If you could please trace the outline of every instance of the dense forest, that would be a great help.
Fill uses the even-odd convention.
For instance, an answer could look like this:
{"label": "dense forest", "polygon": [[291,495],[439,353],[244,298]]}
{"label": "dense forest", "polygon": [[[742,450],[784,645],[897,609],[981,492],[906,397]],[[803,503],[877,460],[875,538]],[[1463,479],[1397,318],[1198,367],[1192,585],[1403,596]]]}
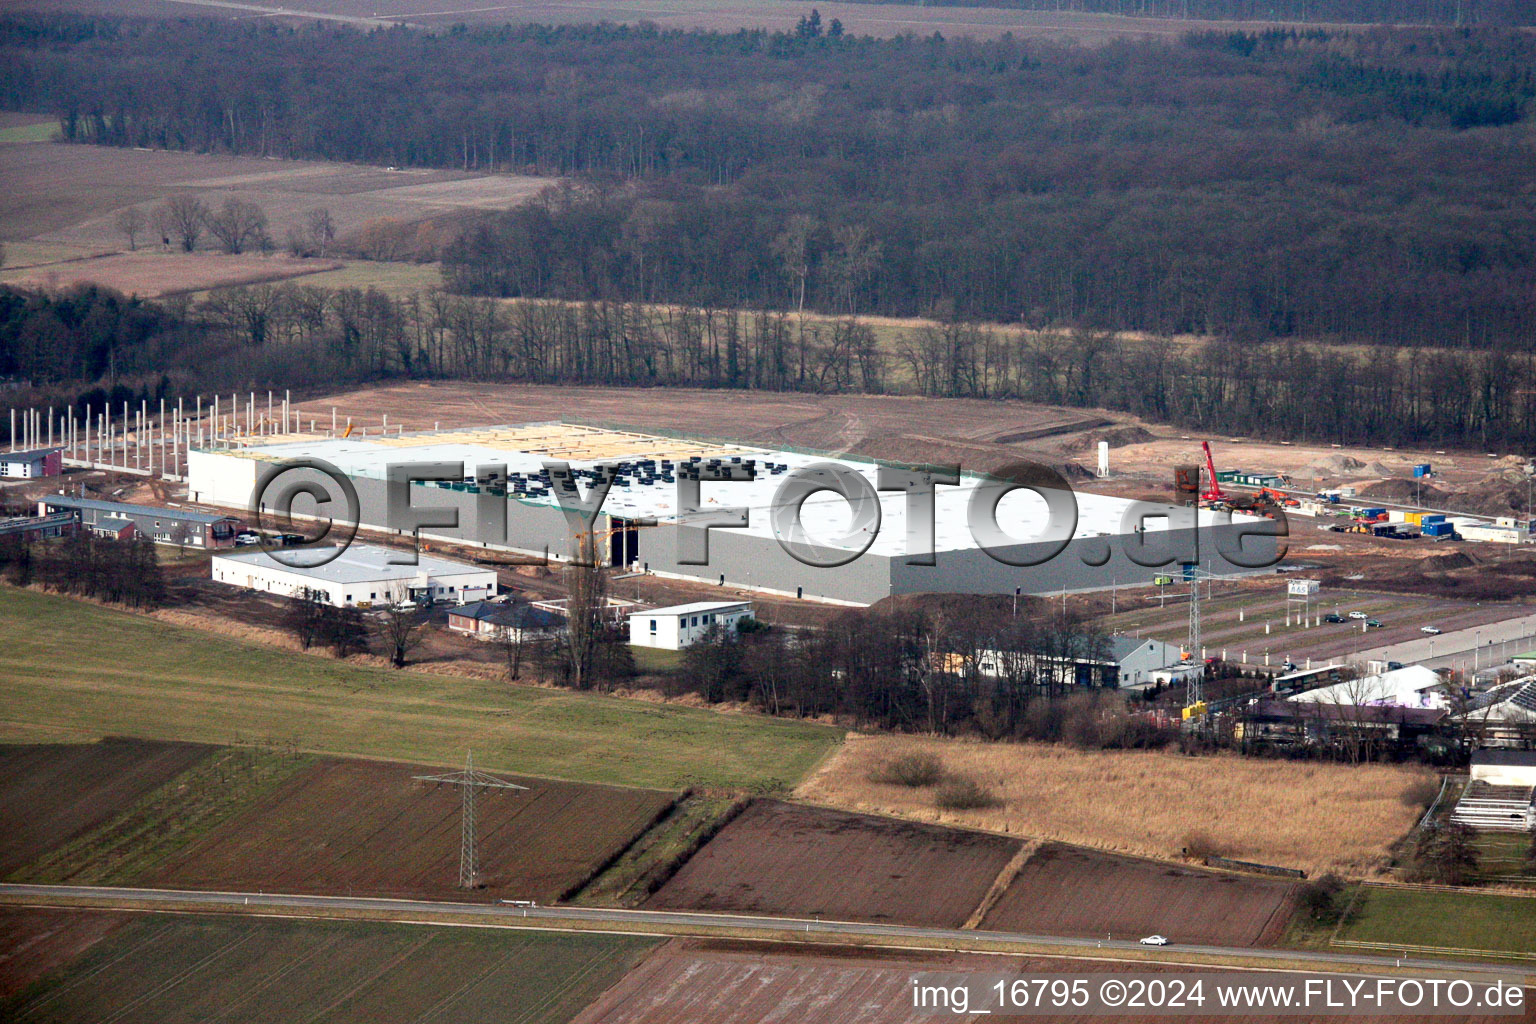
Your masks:
{"label": "dense forest", "polygon": [[945,397],[1016,398],[1054,404],[1113,408],[1198,430],[1353,443],[1452,446],[1487,450],[1536,446],[1536,352],[1392,350],[1355,350],[1283,340],[1257,345],[1224,338],[1190,345],[1159,337],[1127,338],[1092,330],[1034,331],[953,320],[916,330],[899,342],[883,342],[856,318],[811,319],[774,311],[711,310],[622,303],[508,302],[441,292],[392,297],[378,291],[267,284],[220,290],[204,301],[143,302],[91,287],[47,296],[0,288],[0,376],[29,380],[33,386],[7,395],[14,404],[102,410],[130,402],[249,387],[329,388],[383,378],[488,379],[623,386],[683,386],[817,392],[916,393]]}
{"label": "dense forest", "polygon": [[[1536,341],[1536,193],[1528,187],[1536,143],[1529,127],[1536,84],[1536,37],[1495,29],[1282,30],[1194,34],[1176,41],[1122,41],[1091,48],[1019,39],[853,38],[806,19],[797,31],[713,33],[604,26],[370,31],[214,21],[140,22],[16,16],[0,21],[0,106],[57,113],[65,138],[84,142],[544,174],[567,180],[537,203],[484,220],[447,253],[446,283],[460,293],[830,313],[920,314],[1024,326],[1413,346],[1526,352]],[[1267,362],[1291,356],[1221,347],[1222,356]],[[1405,373],[1391,360],[1365,375]]]}
{"label": "dense forest", "polygon": [[[1536,5],[1529,0],[986,0],[985,6],[1036,11],[1100,13],[1127,17],[1272,22],[1465,26],[1478,24],[1516,26],[1536,24]],[[929,4],[941,6],[978,6],[976,0],[925,0]],[[898,3],[910,0],[851,0],[851,2]]]}

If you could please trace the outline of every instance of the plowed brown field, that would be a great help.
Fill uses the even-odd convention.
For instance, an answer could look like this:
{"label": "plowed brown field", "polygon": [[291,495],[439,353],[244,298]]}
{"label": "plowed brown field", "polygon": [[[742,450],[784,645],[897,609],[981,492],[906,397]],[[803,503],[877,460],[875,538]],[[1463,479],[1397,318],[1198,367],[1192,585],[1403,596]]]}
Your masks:
{"label": "plowed brown field", "polygon": [[999,836],[764,800],[755,803],[711,841],[644,905],[650,909],[683,908],[870,921],[887,921],[920,926],[958,927],[963,924],[1019,847],[1019,841]]}
{"label": "plowed brown field", "polygon": [[0,745],[0,857],[0,877],[4,877],[51,849],[108,820],[208,755],[214,748],[205,745],[110,738],[93,744]]}
{"label": "plowed brown field", "polygon": [[1287,898],[1293,884],[1282,880],[1240,877],[1112,855],[1054,843],[1037,850],[983,920],[982,929],[1071,936],[1109,935],[1121,939],[1160,933],[1179,943],[1249,946],[1272,940],[1288,915]]}
{"label": "plowed brown field", "polygon": [[[698,940],[677,940],[659,949],[576,1017],[573,1024],[761,1024],[768,1021],[801,1024],[928,1024],[941,1019],[970,1020],[995,1019],[913,1007],[911,976],[918,971],[1001,973],[1079,973],[1185,971],[1189,968],[1035,957],[892,954],[874,951],[794,950]],[[1212,1024],[1330,1024],[1347,1018],[1320,1014],[1171,1016],[1153,1017],[1052,1014],[1018,1019],[1067,1023],[1198,1020]],[[1536,1012],[1528,1006],[1522,1015],[1373,1016],[1360,1018],[1383,1024],[1483,1024],[1536,1020]],[[1244,977],[1231,972],[1232,981]]]}
{"label": "plowed brown field", "polygon": [[[416,781],[413,776],[443,771],[398,763],[326,760],[290,779],[269,797],[221,825],[158,872],[152,881],[165,885],[314,893],[452,897],[463,893],[456,888],[461,840],[461,790],[457,786]],[[671,793],[507,776],[528,790],[481,789],[477,799],[479,874],[483,896],[553,901],[614,855],[673,802]]]}

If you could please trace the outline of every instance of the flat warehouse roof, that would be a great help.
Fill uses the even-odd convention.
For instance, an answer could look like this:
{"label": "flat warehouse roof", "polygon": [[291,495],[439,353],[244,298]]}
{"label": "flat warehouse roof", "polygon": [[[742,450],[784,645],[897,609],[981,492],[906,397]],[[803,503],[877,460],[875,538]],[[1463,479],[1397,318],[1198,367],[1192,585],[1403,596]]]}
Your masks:
{"label": "flat warehouse roof", "polygon": [[738,601],[736,602],[696,602],[674,606],[670,606],[638,611],[630,613],[635,616],[676,616],[719,611],[750,607],[750,602]]}
{"label": "flat warehouse roof", "polygon": [[219,523],[236,518],[230,515],[205,513],[192,510],[140,505],[91,499],[59,494],[40,496],[39,501],[50,506],[62,508],[76,508],[104,512],[122,517],[149,516],[208,524]]}
{"label": "flat warehouse roof", "polygon": [[[566,461],[575,469],[589,469],[601,462],[703,458],[756,460],[757,479],[725,482],[702,481],[700,495],[704,517],[718,509],[746,508],[749,526],[735,532],[766,538],[775,537],[774,517],[792,512],[795,502],[779,490],[792,471],[831,462],[857,473],[875,490],[877,463],[844,457],[717,444],[565,424],[538,424],[275,444],[219,454],[264,461],[306,457],[320,458],[352,477],[383,480],[390,465],[405,462],[462,462],[469,476],[481,465],[505,464],[509,474],[537,475],[546,461]],[[678,511],[678,484],[635,470],[613,484],[600,511],[622,519],[655,518],[663,525],[687,522]],[[1139,525],[1150,534],[1168,529],[1168,519],[1154,516],[1139,524],[1126,518],[1136,501],[1074,490],[1077,514],[1073,538],[1126,536]],[[970,505],[982,477],[964,473],[958,486],[938,486],[935,498],[935,549],[942,552],[977,548],[970,526]],[[800,502],[799,522],[812,540],[831,548],[852,551],[862,547],[868,531],[850,537],[850,505],[838,494],[822,490]],[[1037,495],[1017,490],[998,503],[998,523],[1013,543],[1024,544],[1046,540],[1046,505]],[[868,552],[895,558],[906,553],[906,494],[888,490],[878,493],[880,527]],[[510,494],[509,499],[535,506],[557,507],[553,493],[531,497]],[[1225,522],[1215,512],[1196,511],[1202,528]],[[1259,517],[1235,515],[1235,522],[1260,523]],[[413,503],[430,507],[430,496],[424,494]],[[1164,514],[1174,506],[1155,507]]]}
{"label": "flat warehouse roof", "polygon": [[[455,562],[418,553],[416,565],[389,564],[389,559],[405,556],[408,552],[371,545],[354,544],[325,564],[316,566],[289,565],[274,558],[264,550],[217,554],[214,559],[241,563],[268,571],[287,572],[336,583],[357,583],[383,581],[413,581],[424,574],[430,577],[442,578],[456,575],[494,573],[494,569]],[[284,550],[296,560],[307,555],[319,558],[330,553],[334,548],[293,548]]]}

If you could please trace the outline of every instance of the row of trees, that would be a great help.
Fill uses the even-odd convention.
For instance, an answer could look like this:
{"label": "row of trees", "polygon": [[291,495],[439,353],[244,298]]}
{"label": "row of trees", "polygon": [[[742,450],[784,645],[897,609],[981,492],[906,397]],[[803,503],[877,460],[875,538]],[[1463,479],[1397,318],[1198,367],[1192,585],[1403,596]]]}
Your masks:
{"label": "row of trees", "polygon": [[[1036,11],[1097,13],[1137,18],[1266,21],[1337,24],[1342,23],[1468,26],[1478,24],[1516,26],[1533,24],[1536,17],[1529,5],[1521,0],[988,0],[988,6]],[[968,6],[961,0],[930,0],[939,6]],[[869,3],[893,3],[899,0],[851,0]]]}
{"label": "row of trees", "polygon": [[1536,38],[1492,29],[1208,33],[1087,48],[1027,39],[852,38],[806,23],[792,32],[681,33],[648,26],[484,28],[442,33],[215,21],[141,22],[35,15],[0,20],[0,107],[54,111],[69,141],[578,177],[591,185],[488,220],[449,253],[449,285],[478,294],[903,315],[935,313],[1014,324],[1460,347],[1529,348],[1536,311],[1536,199],[1524,185],[1536,144],[1524,126],[1536,93]]}
{"label": "row of trees", "polygon": [[16,586],[39,585],[58,592],[148,610],[159,607],[166,598],[166,587],[153,542],[143,539],[126,543],[102,538],[81,530],[55,542],[33,543],[21,535],[0,536],[0,571]]}
{"label": "row of trees", "polygon": [[1227,432],[1234,426],[1284,439],[1496,450],[1536,445],[1536,352],[1399,350],[1362,353],[1319,344],[1219,338],[1194,345],[1160,337],[1126,337],[1093,330],[1029,330],[953,320],[878,337],[868,324],[852,318],[797,318],[794,314],[616,303],[501,302],[436,292],[394,298],[378,291],[266,284],[218,291],[202,303],[148,303],[92,288],[48,296],[0,288],[0,376],[18,376],[37,385],[14,403],[102,409],[114,396],[151,398],[244,387],[303,387],[390,378],[510,379],[542,383],[731,388],[828,393],[912,393],[1111,408],[1197,430]]}
{"label": "row of trees", "polygon": [[1049,612],[1041,601],[1027,601],[1016,617],[992,598],[952,597],[928,606],[848,611],[818,630],[752,629],[737,631],[716,628],[685,651],[684,668],[671,685],[711,702],[748,703],[771,714],[799,717],[830,716],[875,728],[932,733],[978,732],[991,738],[1075,739],[1097,745],[1139,745],[1152,739],[1156,730],[1116,728],[1114,736],[1098,732],[1099,714],[1081,715],[1064,698],[1102,686],[1102,669],[1084,675],[1078,665],[1107,659],[1107,639],[1085,622]]}

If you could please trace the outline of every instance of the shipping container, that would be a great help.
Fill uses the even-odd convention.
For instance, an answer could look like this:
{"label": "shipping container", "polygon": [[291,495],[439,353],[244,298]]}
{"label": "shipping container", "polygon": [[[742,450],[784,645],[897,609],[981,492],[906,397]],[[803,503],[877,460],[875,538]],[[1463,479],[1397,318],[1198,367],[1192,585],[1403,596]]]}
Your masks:
{"label": "shipping container", "polygon": [[1445,515],[1441,514],[1436,514],[1426,513],[1421,515],[1420,521],[1422,524],[1443,523],[1446,519]]}

